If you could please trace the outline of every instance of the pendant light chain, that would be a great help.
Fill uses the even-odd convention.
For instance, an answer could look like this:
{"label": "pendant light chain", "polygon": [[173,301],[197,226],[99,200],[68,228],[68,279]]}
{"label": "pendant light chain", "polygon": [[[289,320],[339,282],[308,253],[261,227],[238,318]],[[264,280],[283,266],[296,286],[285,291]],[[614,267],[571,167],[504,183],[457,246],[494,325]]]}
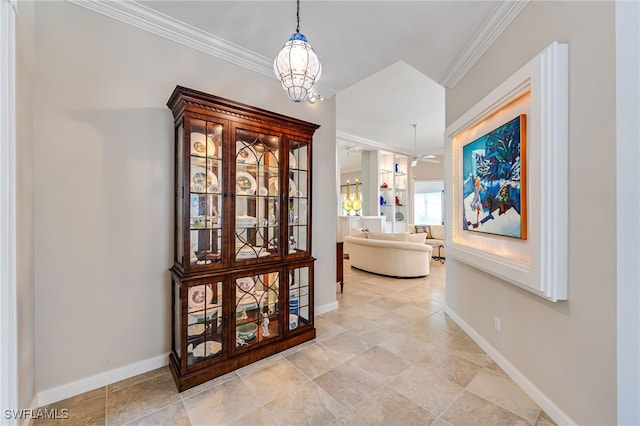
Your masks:
{"label": "pendant light chain", "polygon": [[297,20],[296,33],[299,33],[300,31],[300,0],[297,0]]}

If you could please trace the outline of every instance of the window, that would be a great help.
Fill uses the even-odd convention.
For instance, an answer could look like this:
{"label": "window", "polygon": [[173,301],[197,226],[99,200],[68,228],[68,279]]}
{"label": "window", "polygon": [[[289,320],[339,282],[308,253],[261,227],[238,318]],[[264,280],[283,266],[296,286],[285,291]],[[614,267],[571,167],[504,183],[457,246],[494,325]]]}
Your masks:
{"label": "window", "polygon": [[416,224],[439,225],[443,225],[444,210],[443,212],[444,202],[444,185],[443,181],[416,181],[414,188],[414,220]]}

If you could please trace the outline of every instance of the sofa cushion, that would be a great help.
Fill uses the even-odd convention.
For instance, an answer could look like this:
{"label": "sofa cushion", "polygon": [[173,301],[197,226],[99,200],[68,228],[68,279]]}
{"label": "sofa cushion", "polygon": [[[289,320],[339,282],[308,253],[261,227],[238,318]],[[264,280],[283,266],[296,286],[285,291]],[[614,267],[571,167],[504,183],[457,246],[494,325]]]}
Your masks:
{"label": "sofa cushion", "polygon": [[386,233],[368,232],[368,239],[382,240],[387,241],[396,241],[407,242],[409,233]]}
{"label": "sofa cushion", "polygon": [[369,233],[356,228],[351,228],[349,234],[351,236],[361,238],[367,238],[368,234]]}
{"label": "sofa cushion", "polygon": [[416,242],[424,244],[426,239],[427,235],[426,233],[417,233],[413,234],[409,234],[408,237],[408,241],[411,242]]}
{"label": "sofa cushion", "polygon": [[426,233],[427,236],[425,237],[428,239],[432,238],[431,235],[431,227],[428,225],[415,225],[415,229],[416,233]]}
{"label": "sofa cushion", "polygon": [[433,225],[431,226],[430,227],[430,238],[444,240],[445,237],[444,226],[438,225]]}

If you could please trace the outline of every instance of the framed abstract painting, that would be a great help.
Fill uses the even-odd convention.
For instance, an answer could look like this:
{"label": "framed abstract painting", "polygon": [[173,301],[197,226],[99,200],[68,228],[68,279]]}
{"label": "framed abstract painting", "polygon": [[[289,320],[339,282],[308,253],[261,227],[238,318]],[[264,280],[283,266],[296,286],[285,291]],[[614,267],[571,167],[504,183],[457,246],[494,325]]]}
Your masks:
{"label": "framed abstract painting", "polygon": [[526,159],[526,114],[521,114],[486,134],[470,142],[462,147],[462,229],[472,231],[527,240]]}

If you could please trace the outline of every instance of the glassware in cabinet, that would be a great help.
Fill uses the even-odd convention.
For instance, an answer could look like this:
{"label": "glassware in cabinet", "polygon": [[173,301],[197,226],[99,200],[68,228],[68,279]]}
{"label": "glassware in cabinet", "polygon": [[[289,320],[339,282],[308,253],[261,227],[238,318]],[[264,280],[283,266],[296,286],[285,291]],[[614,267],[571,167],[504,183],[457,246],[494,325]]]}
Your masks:
{"label": "glassware in cabinet", "polygon": [[235,277],[232,281],[235,294],[234,312],[235,322],[235,346],[234,351],[241,351],[277,338],[281,335],[280,316],[280,270],[265,270],[258,273],[245,274]]}
{"label": "glassware in cabinet", "polygon": [[301,329],[313,324],[313,301],[312,293],[310,289],[313,288],[313,263],[305,263],[288,268],[288,312],[288,329],[290,333],[296,330]]}

